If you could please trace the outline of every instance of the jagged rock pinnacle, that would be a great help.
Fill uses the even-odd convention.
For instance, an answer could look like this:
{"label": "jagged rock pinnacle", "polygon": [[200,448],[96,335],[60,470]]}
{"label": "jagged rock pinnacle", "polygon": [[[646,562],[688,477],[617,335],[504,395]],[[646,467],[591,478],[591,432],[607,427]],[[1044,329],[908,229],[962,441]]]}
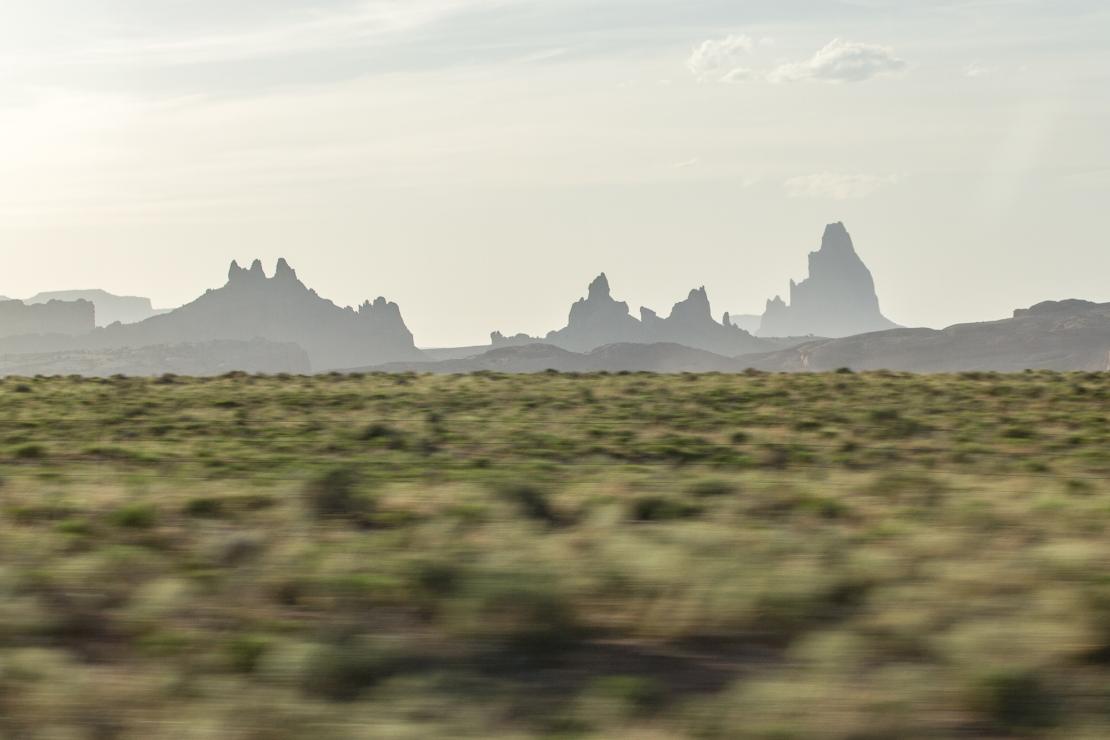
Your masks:
{"label": "jagged rock pinnacle", "polygon": [[601,273],[590,285],[588,291],[588,300],[592,301],[600,299],[611,298],[611,293],[610,286],[607,277],[605,273]]}
{"label": "jagged rock pinnacle", "polygon": [[274,279],[285,278],[289,278],[296,279],[296,272],[291,267],[285,258],[279,258],[275,270]]}
{"label": "jagged rock pinnacle", "polygon": [[842,251],[848,253],[855,254],[854,246],[850,235],[842,221],[827,225],[822,240],[821,251],[829,250],[836,251]]}
{"label": "jagged rock pinnacle", "polygon": [[244,271],[239,265],[236,260],[233,260],[230,265],[228,275],[229,282],[233,282],[243,275]]}

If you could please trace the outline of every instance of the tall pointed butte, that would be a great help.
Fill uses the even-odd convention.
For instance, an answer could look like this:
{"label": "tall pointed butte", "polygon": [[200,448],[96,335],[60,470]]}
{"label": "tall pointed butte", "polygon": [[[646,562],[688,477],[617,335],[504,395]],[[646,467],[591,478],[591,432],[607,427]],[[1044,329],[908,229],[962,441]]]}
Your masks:
{"label": "tall pointed butte", "polygon": [[826,226],[820,249],[809,255],[809,277],[800,283],[790,282],[790,303],[777,296],[768,302],[758,335],[766,337],[813,336],[836,338],[896,328],[895,324],[882,315],[872,274],[857,253],[850,235],[842,222]]}

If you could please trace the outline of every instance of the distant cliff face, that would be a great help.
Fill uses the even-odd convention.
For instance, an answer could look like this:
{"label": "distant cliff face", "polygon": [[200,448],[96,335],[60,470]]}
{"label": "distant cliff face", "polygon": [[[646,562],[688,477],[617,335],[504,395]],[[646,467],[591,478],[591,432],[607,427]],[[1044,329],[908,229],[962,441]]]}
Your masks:
{"label": "distant cliff face", "polygon": [[649,309],[641,307],[639,320],[630,315],[628,304],[612,298],[607,277],[603,272],[589,287],[587,297],[573,304],[566,328],[550,332],[542,339],[518,335],[507,339],[498,332],[491,334],[493,347],[518,346],[542,342],[574,352],[589,352],[605,345],[671,343],[729,356],[766,349],[761,342],[746,331],[734,326],[726,313],[721,323],[712,318],[709,299],[704,287],[691,291],[687,299],[676,304],[666,319]]}
{"label": "distant cliff face", "polygon": [[126,324],[138,322],[167,311],[153,309],[150,298],[114,295],[102,290],[72,290],[40,293],[26,300],[26,304],[38,304],[56,300],[68,301],[85,300],[95,304],[96,322],[98,326],[107,326],[117,322]]}
{"label": "distant cliff face", "polygon": [[90,333],[95,327],[95,310],[92,303],[85,301],[76,301],[68,302],[56,301],[35,305],[27,305],[20,301],[0,301],[0,337],[11,337],[27,335],[80,335]]}
{"label": "distant cliff face", "polygon": [[798,285],[791,280],[789,304],[778,297],[768,301],[759,332],[762,337],[814,336],[836,338],[896,328],[896,324],[882,316],[872,274],[857,254],[850,236],[842,222],[826,227],[820,250],[809,255],[809,277]]}

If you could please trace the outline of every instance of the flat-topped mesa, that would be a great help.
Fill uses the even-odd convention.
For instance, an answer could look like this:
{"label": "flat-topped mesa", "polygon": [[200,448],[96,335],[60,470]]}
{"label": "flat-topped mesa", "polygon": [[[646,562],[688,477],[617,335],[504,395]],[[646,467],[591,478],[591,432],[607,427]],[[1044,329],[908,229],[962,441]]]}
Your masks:
{"label": "flat-topped mesa", "polygon": [[9,337],[39,335],[54,335],[77,336],[88,334],[95,329],[95,308],[93,303],[85,300],[67,301],[52,300],[47,302],[29,305],[17,300],[0,301],[0,337]]}
{"label": "flat-topped mesa", "polygon": [[882,316],[872,274],[857,254],[850,235],[842,222],[827,225],[824,232],[820,249],[809,254],[809,277],[798,284],[791,279],[789,306],[779,296],[769,302],[758,333],[763,337],[818,336],[835,338],[890,329],[898,326]]}
{"label": "flat-topped mesa", "polygon": [[117,322],[125,324],[136,323],[167,311],[153,308],[151,299],[146,297],[116,295],[101,289],[79,289],[71,290],[44,291],[24,300],[27,305],[48,303],[53,300],[69,302],[84,300],[91,302],[95,308],[96,325],[101,326],[108,326]]}

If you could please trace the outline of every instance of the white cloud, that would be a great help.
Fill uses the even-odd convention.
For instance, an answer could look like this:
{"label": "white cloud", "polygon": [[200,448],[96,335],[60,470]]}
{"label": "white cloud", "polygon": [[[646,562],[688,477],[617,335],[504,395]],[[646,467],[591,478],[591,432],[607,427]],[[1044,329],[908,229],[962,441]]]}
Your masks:
{"label": "white cloud", "polygon": [[741,68],[744,60],[751,55],[756,44],[750,36],[733,34],[721,39],[707,40],[695,48],[687,63],[688,68],[699,79],[725,79]]}
{"label": "white cloud", "polygon": [[807,61],[782,65],[767,75],[770,82],[785,82],[809,80],[834,83],[861,82],[877,77],[896,74],[905,70],[908,64],[896,56],[891,48],[878,45],[855,42],[847,42],[836,38]]}
{"label": "white cloud", "polygon": [[788,196],[795,198],[819,198],[837,200],[848,200],[866,198],[887,187],[898,183],[900,179],[897,175],[842,174],[826,172],[791,178],[784,183]]}
{"label": "white cloud", "polygon": [[980,64],[981,63],[975,62],[966,67],[964,71],[965,77],[973,79],[987,76],[992,73],[993,70]]}
{"label": "white cloud", "polygon": [[721,76],[720,80],[725,83],[736,84],[757,81],[761,79],[762,75],[756,70],[744,67],[738,67]]}

